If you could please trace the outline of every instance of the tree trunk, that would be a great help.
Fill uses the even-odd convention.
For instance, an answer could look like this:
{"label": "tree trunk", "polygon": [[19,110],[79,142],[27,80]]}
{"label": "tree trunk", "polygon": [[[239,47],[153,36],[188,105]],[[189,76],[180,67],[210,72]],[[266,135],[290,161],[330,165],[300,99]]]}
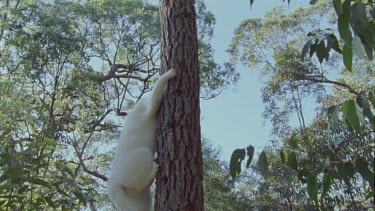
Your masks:
{"label": "tree trunk", "polygon": [[204,210],[203,199],[203,185],[200,124],[199,83],[198,44],[197,36],[196,17],[194,5],[194,0],[162,0],[160,5],[161,21],[161,69],[163,72],[173,67],[177,70],[177,74],[176,78],[170,81],[162,102],[160,106],[157,133],[157,142],[158,162],[160,166],[156,182],[155,209],[160,211],[179,210],[186,210],[197,211]]}

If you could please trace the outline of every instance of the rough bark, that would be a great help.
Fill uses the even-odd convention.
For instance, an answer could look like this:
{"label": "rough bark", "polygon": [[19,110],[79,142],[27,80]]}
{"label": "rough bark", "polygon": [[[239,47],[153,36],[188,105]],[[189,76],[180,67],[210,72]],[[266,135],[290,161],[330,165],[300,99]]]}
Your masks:
{"label": "rough bark", "polygon": [[160,5],[161,21],[161,70],[166,71],[173,66],[177,71],[177,77],[169,82],[168,89],[160,106],[157,133],[157,142],[158,162],[160,166],[156,182],[155,209],[160,211],[179,210],[186,210],[197,211],[204,210],[203,201],[203,187],[200,120],[199,93],[199,79],[198,46],[196,22],[196,17],[194,5],[194,0],[162,0]]}

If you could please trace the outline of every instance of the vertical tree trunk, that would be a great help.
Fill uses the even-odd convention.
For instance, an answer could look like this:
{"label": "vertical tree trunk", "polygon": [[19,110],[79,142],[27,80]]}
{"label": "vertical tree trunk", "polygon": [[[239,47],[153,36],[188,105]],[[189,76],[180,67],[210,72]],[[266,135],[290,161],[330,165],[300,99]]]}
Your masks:
{"label": "vertical tree trunk", "polygon": [[177,71],[177,77],[170,82],[168,90],[160,106],[159,117],[159,124],[157,130],[157,141],[158,162],[160,166],[157,177],[156,186],[155,206],[156,210],[164,211],[175,210],[186,210],[197,211],[204,210],[203,201],[203,187],[200,121],[199,92],[199,79],[198,46],[196,21],[196,17],[194,5],[194,0],[162,0],[160,5],[161,21],[161,68],[164,72],[173,66]]}

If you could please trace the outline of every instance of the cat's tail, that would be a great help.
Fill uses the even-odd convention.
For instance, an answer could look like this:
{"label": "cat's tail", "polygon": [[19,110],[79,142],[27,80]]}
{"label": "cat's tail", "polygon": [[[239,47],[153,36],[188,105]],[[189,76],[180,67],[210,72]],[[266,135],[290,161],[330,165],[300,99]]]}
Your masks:
{"label": "cat's tail", "polygon": [[124,187],[117,185],[113,184],[109,181],[108,186],[109,196],[111,200],[115,205],[118,210],[125,211],[150,211],[151,209],[152,198],[150,189],[148,188],[145,189],[141,191],[139,191],[131,189],[127,189]]}

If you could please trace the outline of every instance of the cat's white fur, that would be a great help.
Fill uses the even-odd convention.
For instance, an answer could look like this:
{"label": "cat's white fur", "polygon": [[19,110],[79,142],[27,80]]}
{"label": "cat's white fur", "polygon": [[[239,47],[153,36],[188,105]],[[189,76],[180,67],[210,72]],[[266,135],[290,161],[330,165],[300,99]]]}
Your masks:
{"label": "cat's white fur", "polygon": [[125,211],[150,211],[151,207],[152,199],[150,187],[156,175],[159,166],[154,161],[156,136],[155,135],[156,119],[158,108],[168,81],[176,76],[175,68],[170,70],[162,75],[156,83],[150,95],[143,99],[139,100],[125,118],[124,126],[116,147],[115,155],[112,162],[111,175],[108,184],[108,190],[110,199],[115,205],[118,210]]}

